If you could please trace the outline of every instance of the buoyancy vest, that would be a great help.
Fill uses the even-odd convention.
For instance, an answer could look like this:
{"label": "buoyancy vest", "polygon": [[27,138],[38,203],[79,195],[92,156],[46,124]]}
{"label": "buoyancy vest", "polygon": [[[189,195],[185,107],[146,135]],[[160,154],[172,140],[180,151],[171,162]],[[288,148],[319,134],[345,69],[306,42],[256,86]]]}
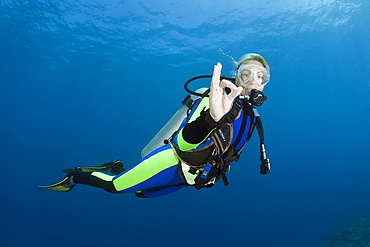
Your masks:
{"label": "buoyancy vest", "polygon": [[[193,185],[198,189],[205,187],[212,187],[215,182],[222,179],[225,185],[229,185],[226,175],[229,169],[230,164],[238,159],[246,143],[250,139],[255,126],[255,113],[254,109],[248,102],[240,100],[235,100],[231,109],[219,122],[217,126],[212,132],[207,140],[207,145],[192,150],[182,151],[175,143],[171,141],[171,145],[181,163],[179,167],[179,173],[189,185]],[[236,131],[233,123],[235,119],[239,119]]]}

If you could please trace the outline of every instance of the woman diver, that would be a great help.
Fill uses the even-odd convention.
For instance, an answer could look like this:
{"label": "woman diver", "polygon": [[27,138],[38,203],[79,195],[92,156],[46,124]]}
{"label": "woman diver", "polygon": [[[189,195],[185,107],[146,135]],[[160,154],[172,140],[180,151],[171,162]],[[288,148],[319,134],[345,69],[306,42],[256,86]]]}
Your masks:
{"label": "woman diver", "polygon": [[134,193],[139,197],[147,198],[161,196],[174,192],[184,187],[193,186],[198,189],[212,187],[214,183],[222,179],[225,185],[229,184],[225,175],[229,170],[229,164],[238,159],[246,143],[250,138],[254,129],[257,128],[261,141],[261,174],[266,174],[270,172],[270,165],[264,150],[262,125],[258,113],[254,107],[262,104],[265,97],[262,93],[270,78],[270,69],[265,59],[259,54],[250,53],[241,57],[236,66],[236,74],[232,81],[220,79],[222,66],[219,62],[214,67],[210,89],[194,101],[187,115],[178,129],[167,143],[155,149],[145,156],[132,168],[125,170],[120,160],[113,161],[97,167],[79,167],[63,170],[67,174],[62,181],[52,185],[40,187],[63,192],[69,191],[77,184],[85,184],[103,189],[111,193]]}

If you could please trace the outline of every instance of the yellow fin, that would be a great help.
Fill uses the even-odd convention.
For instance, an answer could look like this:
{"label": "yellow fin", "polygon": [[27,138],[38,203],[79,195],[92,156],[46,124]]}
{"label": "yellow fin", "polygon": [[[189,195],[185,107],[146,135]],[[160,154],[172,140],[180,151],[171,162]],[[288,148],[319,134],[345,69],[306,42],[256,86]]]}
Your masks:
{"label": "yellow fin", "polygon": [[69,178],[70,177],[65,177],[64,179],[52,185],[44,186],[38,186],[38,187],[52,190],[56,191],[67,192],[71,190],[74,186],[75,185],[70,185],[68,184],[68,187],[66,186],[63,186],[63,182],[66,185],[67,185],[67,183],[65,183]]}

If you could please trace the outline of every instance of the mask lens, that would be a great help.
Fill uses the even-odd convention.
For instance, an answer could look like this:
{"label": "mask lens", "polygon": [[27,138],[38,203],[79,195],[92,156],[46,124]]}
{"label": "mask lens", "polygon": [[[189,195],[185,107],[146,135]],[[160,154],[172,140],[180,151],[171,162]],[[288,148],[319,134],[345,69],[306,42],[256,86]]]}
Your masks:
{"label": "mask lens", "polygon": [[254,78],[256,82],[260,85],[262,85],[264,81],[264,76],[262,70],[261,72],[257,72],[254,74],[255,78]]}
{"label": "mask lens", "polygon": [[251,64],[242,64],[239,68],[237,74],[242,83],[247,84],[252,84],[256,83],[259,85],[263,85],[268,83],[269,79],[269,73],[267,69],[257,65]]}
{"label": "mask lens", "polygon": [[250,81],[252,78],[253,80],[253,73],[251,71],[247,70],[243,70],[241,73],[241,77],[240,79],[245,83],[251,82]]}

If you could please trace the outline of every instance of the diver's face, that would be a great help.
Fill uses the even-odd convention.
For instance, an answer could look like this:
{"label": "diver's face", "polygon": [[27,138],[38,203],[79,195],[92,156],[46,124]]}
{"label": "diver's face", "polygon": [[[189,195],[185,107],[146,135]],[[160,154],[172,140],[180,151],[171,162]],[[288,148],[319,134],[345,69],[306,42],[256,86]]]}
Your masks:
{"label": "diver's face", "polygon": [[266,84],[263,83],[263,74],[262,70],[257,67],[262,67],[263,69],[263,64],[257,61],[253,60],[250,60],[243,64],[250,65],[257,65],[256,67],[250,66],[245,66],[241,65],[239,68],[245,67],[247,68],[241,70],[235,77],[235,81],[236,85],[242,87],[243,89],[242,94],[245,95],[250,95],[252,89],[257,89],[255,90],[263,91],[264,88]]}

